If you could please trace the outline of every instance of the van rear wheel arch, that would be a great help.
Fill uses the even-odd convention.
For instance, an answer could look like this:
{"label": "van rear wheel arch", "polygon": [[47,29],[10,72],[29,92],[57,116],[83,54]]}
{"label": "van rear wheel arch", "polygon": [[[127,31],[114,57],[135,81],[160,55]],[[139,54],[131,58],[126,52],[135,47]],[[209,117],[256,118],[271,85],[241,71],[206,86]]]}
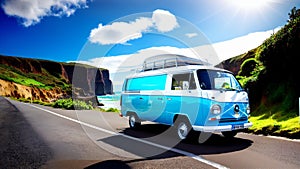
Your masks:
{"label": "van rear wheel arch", "polygon": [[141,125],[141,121],[135,112],[127,112],[126,116],[130,117],[129,118],[128,123],[129,121],[129,127],[133,129],[136,129]]}

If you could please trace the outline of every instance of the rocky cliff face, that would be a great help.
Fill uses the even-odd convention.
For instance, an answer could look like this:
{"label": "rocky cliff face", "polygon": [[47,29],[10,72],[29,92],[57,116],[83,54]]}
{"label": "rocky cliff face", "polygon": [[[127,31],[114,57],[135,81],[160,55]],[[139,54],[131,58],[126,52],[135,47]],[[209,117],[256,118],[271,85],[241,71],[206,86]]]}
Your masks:
{"label": "rocky cliff face", "polygon": [[64,64],[63,66],[69,80],[71,84],[75,87],[77,87],[83,89],[84,93],[84,95],[98,95],[113,94],[113,89],[111,80],[109,78],[109,71],[105,69],[98,68],[92,67],[86,65],[71,63],[73,64]]}
{"label": "rocky cliff face", "polygon": [[50,101],[62,97],[70,97],[72,93],[78,95],[83,96],[87,96],[111,94],[113,93],[112,83],[109,77],[109,70],[98,68],[82,64],[68,63],[64,63],[45,60],[41,60],[7,56],[0,56],[0,95],[26,98],[26,99],[30,98],[45,101]]}

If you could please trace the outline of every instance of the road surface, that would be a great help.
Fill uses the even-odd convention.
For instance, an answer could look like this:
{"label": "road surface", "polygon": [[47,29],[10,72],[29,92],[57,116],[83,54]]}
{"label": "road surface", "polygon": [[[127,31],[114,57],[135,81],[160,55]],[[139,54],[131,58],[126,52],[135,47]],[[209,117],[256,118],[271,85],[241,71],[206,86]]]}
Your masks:
{"label": "road surface", "polygon": [[289,169],[300,168],[300,141],[277,138],[240,133],[233,139],[226,139],[217,133],[210,136],[207,141],[201,144],[195,141],[187,141],[179,142],[168,132],[173,130],[169,127],[152,123],[144,123],[139,130],[132,130],[128,128],[128,122],[126,118],[121,118],[115,113],[111,113],[88,110],[75,110],[75,111],[56,109],[49,107],[33,104],[18,102],[6,98],[0,97],[0,164],[1,168],[41,168],[45,169],[52,168],[88,169],[99,168],[160,168],[164,169],[171,168],[205,168],[260,169],[284,169]]}

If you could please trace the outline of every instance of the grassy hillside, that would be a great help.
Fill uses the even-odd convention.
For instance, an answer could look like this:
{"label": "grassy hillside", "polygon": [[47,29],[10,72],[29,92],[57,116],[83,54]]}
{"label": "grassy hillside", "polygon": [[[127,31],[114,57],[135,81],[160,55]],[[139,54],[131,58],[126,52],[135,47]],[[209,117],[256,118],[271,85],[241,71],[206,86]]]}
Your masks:
{"label": "grassy hillside", "polygon": [[27,86],[30,86],[44,89],[49,90],[57,87],[67,91],[71,92],[71,85],[66,77],[63,72],[62,64],[55,62],[43,60],[38,60],[23,58],[12,57],[6,56],[1,56],[0,69],[0,79],[13,82]]}
{"label": "grassy hillside", "polygon": [[[250,120],[255,124],[249,131],[263,134],[282,135],[293,138],[300,138],[300,127],[298,113],[299,105],[298,101],[300,96],[300,88],[299,79],[300,68],[298,64],[298,60],[300,51],[300,9],[293,8],[289,14],[290,18],[287,23],[283,28],[266,40],[257,48],[252,50],[245,54],[233,58],[222,63],[224,67],[236,73],[239,80],[244,87],[249,89],[249,99],[252,112]],[[233,63],[240,63],[240,65],[236,64]]]}

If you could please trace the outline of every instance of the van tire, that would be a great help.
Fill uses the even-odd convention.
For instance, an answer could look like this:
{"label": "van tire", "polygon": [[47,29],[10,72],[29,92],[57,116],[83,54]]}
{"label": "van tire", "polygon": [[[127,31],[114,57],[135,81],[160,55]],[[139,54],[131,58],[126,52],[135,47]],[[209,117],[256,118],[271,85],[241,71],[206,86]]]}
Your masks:
{"label": "van tire", "polygon": [[136,115],[132,113],[132,114],[129,115],[129,127],[132,129],[137,129],[141,124],[141,123],[138,117],[136,116],[138,115]]}
{"label": "van tire", "polygon": [[236,136],[238,132],[234,130],[232,131],[226,131],[222,132],[222,135],[227,138],[232,138]]}
{"label": "van tire", "polygon": [[174,124],[176,135],[176,137],[180,140],[184,140],[188,138],[189,136],[189,134],[192,129],[192,128],[189,122],[186,117],[179,117],[181,116],[177,117]]}

